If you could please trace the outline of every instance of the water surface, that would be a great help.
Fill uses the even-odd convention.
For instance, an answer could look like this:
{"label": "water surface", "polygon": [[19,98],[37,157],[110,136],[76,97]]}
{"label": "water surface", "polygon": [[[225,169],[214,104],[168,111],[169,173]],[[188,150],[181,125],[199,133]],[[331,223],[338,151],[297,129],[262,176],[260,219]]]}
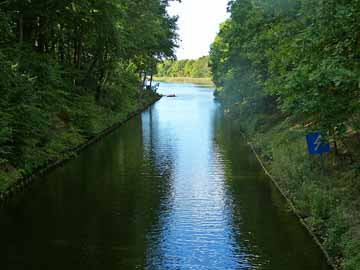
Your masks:
{"label": "water surface", "polygon": [[297,220],[288,210],[284,201],[265,175],[246,144],[239,135],[237,124],[223,116],[221,106],[213,101],[212,89],[188,84],[163,84],[159,90],[163,93],[176,93],[177,98],[164,98],[144,113],[132,119],[111,135],[85,151],[77,158],[39,180],[29,193],[0,212],[0,249],[1,269],[147,269],[151,270],[194,269],[324,270],[330,269],[323,255]]}

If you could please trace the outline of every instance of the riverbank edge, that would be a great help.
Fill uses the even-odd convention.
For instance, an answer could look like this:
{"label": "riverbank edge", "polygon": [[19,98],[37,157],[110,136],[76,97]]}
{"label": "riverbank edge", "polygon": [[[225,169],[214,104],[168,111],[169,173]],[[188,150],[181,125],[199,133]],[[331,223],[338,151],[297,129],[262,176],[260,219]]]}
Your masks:
{"label": "riverbank edge", "polygon": [[57,168],[63,166],[67,162],[75,158],[83,151],[92,145],[98,142],[103,138],[110,134],[116,130],[125,123],[145,111],[153,105],[164,96],[157,94],[148,102],[142,106],[133,111],[128,113],[128,114],[123,120],[116,123],[111,126],[106,128],[85,142],[86,143],[81,144],[72,150],[75,154],[69,157],[66,157],[50,162],[45,166],[36,170],[30,175],[26,177],[22,177],[18,179],[15,183],[10,186],[4,191],[0,193],[0,208],[4,208],[13,197],[26,191],[31,185],[35,180],[44,175]]}
{"label": "riverbank edge", "polygon": [[299,211],[290,198],[289,198],[281,187],[276,179],[270,172],[267,168],[264,161],[261,158],[253,143],[251,143],[245,133],[241,132],[241,134],[246,141],[266,175],[268,176],[272,183],[280,193],[282,197],[283,197],[290,208],[292,213],[294,214],[315,242],[320,249],[324,255],[326,259],[328,264],[335,270],[340,270],[340,268],[336,266],[332,258],[327,251],[316,234],[314,233],[312,229],[301,216]]}
{"label": "riverbank edge", "polygon": [[190,83],[197,84],[201,85],[214,87],[214,85],[211,78],[200,78],[182,77],[159,77],[155,76],[154,79],[154,80],[159,82],[178,83]]}

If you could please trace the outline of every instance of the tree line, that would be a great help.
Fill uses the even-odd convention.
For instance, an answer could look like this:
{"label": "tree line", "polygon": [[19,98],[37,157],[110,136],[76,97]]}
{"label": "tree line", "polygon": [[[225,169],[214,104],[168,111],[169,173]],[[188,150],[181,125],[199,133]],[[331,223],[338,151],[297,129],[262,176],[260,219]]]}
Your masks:
{"label": "tree line", "polygon": [[9,0],[0,2],[0,186],[9,180],[10,175],[25,174],[57,157],[108,125],[122,117],[141,103],[142,94],[141,90],[147,76],[155,71],[156,65],[165,58],[174,58],[174,49],[177,45],[176,22],[178,18],[169,16],[166,10],[170,0],[29,0]]}
{"label": "tree line", "polygon": [[209,56],[203,56],[198,59],[194,60],[187,60],[189,59],[182,60],[167,60],[157,65],[157,76],[162,77],[179,77],[202,78],[207,78],[211,77],[211,74],[209,66]]}
{"label": "tree line", "polygon": [[[238,116],[246,133],[258,141],[258,145],[274,174],[299,208],[303,211],[310,225],[319,236],[330,254],[344,269],[351,270],[360,269],[360,241],[358,223],[360,184],[359,186],[360,112],[360,1],[318,0],[230,0],[228,7],[230,18],[221,25],[221,29],[211,47],[210,64],[214,82],[217,88],[216,95],[229,110]],[[333,153],[326,163],[330,176],[321,177],[319,167],[314,165],[318,159],[309,157],[306,151],[305,134],[314,131],[321,132],[332,145]]]}
{"label": "tree line", "polygon": [[288,0],[264,1],[242,0],[244,1],[230,1],[231,18],[221,26],[221,31],[212,45],[211,54],[211,63],[214,81],[220,95],[230,102],[240,103],[243,110],[276,110],[295,119],[301,119],[310,129],[320,131],[335,140],[347,136],[347,130],[360,131],[359,75],[360,71],[359,60],[360,55],[359,44],[360,26],[359,22],[360,2],[356,1],[349,2],[343,1]]}

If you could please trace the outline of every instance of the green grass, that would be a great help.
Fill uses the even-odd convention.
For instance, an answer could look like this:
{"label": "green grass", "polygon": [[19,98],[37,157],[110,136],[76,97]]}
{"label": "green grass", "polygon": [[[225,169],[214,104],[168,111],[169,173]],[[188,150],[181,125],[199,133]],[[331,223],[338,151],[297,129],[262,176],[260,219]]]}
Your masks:
{"label": "green grass", "polygon": [[333,153],[325,156],[326,176],[322,175],[319,156],[310,156],[307,151],[305,136],[306,130],[300,125],[295,125],[292,121],[271,115],[260,114],[242,115],[235,111],[232,116],[241,122],[241,129],[245,132],[257,149],[270,172],[277,181],[282,190],[291,200],[306,223],[318,237],[335,264],[341,269],[348,270],[360,270],[360,166],[358,161],[351,163],[344,161]]}
{"label": "green grass", "polygon": [[[76,154],[75,150],[103,132],[106,129],[124,121],[130,115],[146,107],[155,101],[159,96],[148,91],[141,96],[141,98],[128,100],[120,109],[115,111],[96,104],[92,96],[84,97],[76,101],[76,109],[73,108],[71,114],[73,119],[70,121],[76,122],[76,126],[68,122],[64,123],[56,117],[52,120],[58,123],[48,135],[47,141],[42,145],[32,145],[26,149],[22,158],[24,159],[24,166],[20,166],[16,167],[10,164],[0,166],[0,193],[4,192],[22,178],[30,176],[40,168],[46,167],[57,161],[66,159]],[[33,139],[32,137],[27,139]]]}
{"label": "green grass", "polygon": [[210,86],[214,86],[214,85],[211,78],[199,78],[181,77],[154,77],[154,80],[160,82],[165,82],[184,83],[190,83],[203,85]]}

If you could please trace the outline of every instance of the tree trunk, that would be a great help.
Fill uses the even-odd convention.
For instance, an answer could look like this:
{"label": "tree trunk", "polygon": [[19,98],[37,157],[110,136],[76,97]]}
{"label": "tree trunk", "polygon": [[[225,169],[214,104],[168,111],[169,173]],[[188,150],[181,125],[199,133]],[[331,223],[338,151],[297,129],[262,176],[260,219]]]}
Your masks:
{"label": "tree trunk", "polygon": [[153,78],[153,73],[151,73],[150,84],[150,90],[152,88]]}
{"label": "tree trunk", "polygon": [[81,60],[82,48],[82,44],[81,39],[78,44],[77,60],[77,66],[79,70],[81,67]]}
{"label": "tree trunk", "polygon": [[[33,34],[35,27],[36,29],[34,19],[33,17],[27,17],[22,14],[22,37],[21,37],[23,42],[29,42],[33,44],[34,44],[34,39]],[[20,36],[19,37],[20,39]]]}
{"label": "tree trunk", "polygon": [[38,36],[38,51],[39,53],[43,53],[46,52],[46,38],[45,29],[47,22],[46,18],[43,16],[37,18],[38,22],[38,28],[37,26]]}
{"label": "tree trunk", "polygon": [[335,156],[338,156],[339,152],[338,151],[338,147],[336,138],[336,134],[335,129],[331,129],[331,131],[330,131],[333,138],[334,149],[335,151]]}
{"label": "tree trunk", "polygon": [[105,75],[104,71],[102,71],[99,79],[98,85],[96,89],[96,93],[95,98],[97,103],[99,103],[101,97],[102,87],[103,86],[102,83],[104,79]]}
{"label": "tree trunk", "polygon": [[142,89],[144,89],[146,81],[147,75],[147,74],[145,71],[144,74],[142,86]]}
{"label": "tree trunk", "polygon": [[87,72],[83,82],[85,83],[89,80],[91,75],[94,70],[97,63],[100,57],[100,55],[101,53],[99,49],[98,51],[94,57],[94,58],[88,71]]}
{"label": "tree trunk", "polygon": [[19,19],[19,43],[22,44],[24,39],[24,21],[23,14],[20,14]]}
{"label": "tree trunk", "polygon": [[61,24],[60,28],[60,32],[59,49],[59,55],[60,63],[64,64],[65,62],[65,55],[64,40],[63,27]]}
{"label": "tree trunk", "polygon": [[356,132],[356,136],[358,141],[359,144],[360,142],[360,132]]}
{"label": "tree trunk", "polygon": [[78,47],[77,45],[77,41],[75,38],[73,41],[73,63],[76,67],[77,61],[77,51]]}
{"label": "tree trunk", "polygon": [[59,41],[62,43],[59,45],[60,57],[60,63],[64,64],[65,62],[65,53],[64,46],[62,41]]}

